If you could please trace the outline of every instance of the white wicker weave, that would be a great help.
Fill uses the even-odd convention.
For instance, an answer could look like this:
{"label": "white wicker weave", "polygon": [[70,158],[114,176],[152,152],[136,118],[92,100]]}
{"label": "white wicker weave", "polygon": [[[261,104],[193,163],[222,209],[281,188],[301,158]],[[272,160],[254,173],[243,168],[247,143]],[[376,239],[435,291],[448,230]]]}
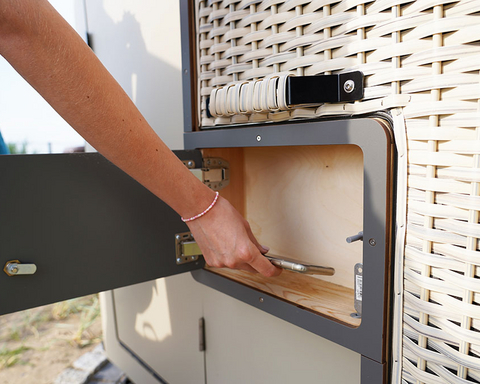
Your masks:
{"label": "white wicker weave", "polygon": [[[406,383],[480,383],[480,226],[479,222],[480,200],[480,0],[378,0],[365,3],[361,0],[332,1],[328,0],[197,0],[198,24],[198,53],[199,111],[201,128],[236,124],[338,115],[353,115],[393,109],[404,116],[407,140],[407,221],[403,271],[403,364],[400,379]],[[326,104],[313,108],[286,109],[265,101],[266,108],[247,109],[244,103],[255,102],[247,98],[240,107],[236,104],[237,84],[261,82],[284,75],[312,75],[345,72],[356,70],[365,73],[365,98],[359,102],[343,104]],[[224,95],[230,87],[233,92],[220,103],[213,106],[214,117],[207,117],[206,102],[213,92]],[[266,101],[269,93],[266,81],[263,86]]]}

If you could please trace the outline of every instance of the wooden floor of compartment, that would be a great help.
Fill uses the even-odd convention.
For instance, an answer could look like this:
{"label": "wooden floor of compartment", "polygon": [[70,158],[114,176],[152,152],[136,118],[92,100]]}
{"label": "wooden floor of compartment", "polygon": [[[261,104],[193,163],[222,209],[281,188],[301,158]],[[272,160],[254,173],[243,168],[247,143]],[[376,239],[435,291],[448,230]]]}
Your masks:
{"label": "wooden floor of compartment", "polygon": [[279,277],[267,278],[257,274],[236,270],[207,267],[208,270],[253,288],[259,290],[261,294],[266,293],[291,303],[297,306],[302,307],[351,327],[358,327],[361,322],[361,318],[353,318],[350,314],[355,313],[354,304],[354,294],[353,289],[348,288],[317,279],[310,276],[288,271],[283,271]]}

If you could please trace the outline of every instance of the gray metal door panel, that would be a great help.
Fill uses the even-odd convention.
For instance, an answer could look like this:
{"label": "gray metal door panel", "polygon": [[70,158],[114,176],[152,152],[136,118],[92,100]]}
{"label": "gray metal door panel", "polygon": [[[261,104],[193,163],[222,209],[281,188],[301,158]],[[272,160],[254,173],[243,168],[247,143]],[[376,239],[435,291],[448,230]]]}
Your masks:
{"label": "gray metal door panel", "polygon": [[[176,265],[174,234],[189,230],[173,210],[138,183],[97,153],[83,154],[41,155],[20,155],[0,156],[0,269],[10,260],[18,260],[22,263],[34,263],[38,269],[33,275],[11,276],[0,270],[0,313],[3,314],[62,300],[176,274],[200,268],[203,262]],[[196,156],[197,163],[202,164],[200,151],[178,151],[177,156],[191,159]]]}

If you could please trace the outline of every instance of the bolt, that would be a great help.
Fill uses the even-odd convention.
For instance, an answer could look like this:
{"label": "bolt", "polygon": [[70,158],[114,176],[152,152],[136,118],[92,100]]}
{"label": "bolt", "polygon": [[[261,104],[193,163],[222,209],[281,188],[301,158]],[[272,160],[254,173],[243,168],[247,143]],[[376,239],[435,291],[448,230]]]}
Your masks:
{"label": "bolt", "polygon": [[354,91],[355,87],[355,84],[353,80],[347,80],[344,84],[344,90],[346,93],[350,93]]}
{"label": "bolt", "polygon": [[372,239],[369,239],[369,243],[371,246],[375,246],[376,244],[376,240],[374,238],[370,238]]}
{"label": "bolt", "polygon": [[257,135],[256,138],[257,142],[260,142],[262,139],[263,138],[259,135]]}

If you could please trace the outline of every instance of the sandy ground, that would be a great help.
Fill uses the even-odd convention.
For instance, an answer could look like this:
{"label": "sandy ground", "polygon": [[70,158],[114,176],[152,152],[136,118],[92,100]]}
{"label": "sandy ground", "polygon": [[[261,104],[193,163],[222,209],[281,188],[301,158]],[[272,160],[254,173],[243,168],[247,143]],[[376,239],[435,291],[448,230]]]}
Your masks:
{"label": "sandy ground", "polygon": [[101,342],[101,323],[96,295],[80,299],[37,308],[8,315],[0,316],[0,384],[52,384],[57,376],[80,356],[94,348]]}

